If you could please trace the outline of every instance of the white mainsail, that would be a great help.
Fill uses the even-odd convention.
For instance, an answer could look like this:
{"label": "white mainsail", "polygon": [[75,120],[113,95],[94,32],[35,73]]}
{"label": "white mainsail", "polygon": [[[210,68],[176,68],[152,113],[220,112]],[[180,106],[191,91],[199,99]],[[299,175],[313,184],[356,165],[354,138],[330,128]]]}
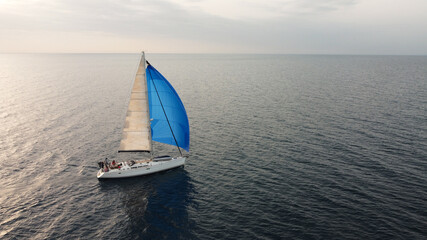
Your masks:
{"label": "white mainsail", "polygon": [[119,152],[151,152],[152,148],[151,139],[150,117],[148,103],[147,84],[145,62],[145,54],[142,53],[141,59],[134,82],[126,117],[125,124],[119,149]]}

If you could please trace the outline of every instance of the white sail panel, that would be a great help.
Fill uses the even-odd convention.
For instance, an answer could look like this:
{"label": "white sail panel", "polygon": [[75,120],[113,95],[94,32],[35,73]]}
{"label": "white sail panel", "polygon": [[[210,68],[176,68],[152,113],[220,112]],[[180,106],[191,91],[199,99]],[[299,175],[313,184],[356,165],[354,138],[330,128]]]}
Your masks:
{"label": "white sail panel", "polygon": [[145,58],[143,53],[140,62],[131,93],[128,109],[119,150],[119,152],[135,152],[144,151],[151,152],[151,137],[148,105],[147,98],[147,90],[145,66]]}

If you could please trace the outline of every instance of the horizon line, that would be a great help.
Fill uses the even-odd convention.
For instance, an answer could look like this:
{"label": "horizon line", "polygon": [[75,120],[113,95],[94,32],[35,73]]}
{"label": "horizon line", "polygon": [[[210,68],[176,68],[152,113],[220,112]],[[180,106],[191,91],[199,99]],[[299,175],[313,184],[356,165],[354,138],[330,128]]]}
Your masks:
{"label": "horizon line", "polygon": [[[217,53],[207,52],[204,53],[200,52],[195,53],[171,52],[144,52],[147,54],[165,54],[188,55],[317,55],[322,56],[320,55],[339,56],[427,56],[427,54],[391,54],[393,53],[387,54],[377,54],[355,53],[229,53],[221,52]],[[139,54],[142,52],[0,52],[0,54]]]}

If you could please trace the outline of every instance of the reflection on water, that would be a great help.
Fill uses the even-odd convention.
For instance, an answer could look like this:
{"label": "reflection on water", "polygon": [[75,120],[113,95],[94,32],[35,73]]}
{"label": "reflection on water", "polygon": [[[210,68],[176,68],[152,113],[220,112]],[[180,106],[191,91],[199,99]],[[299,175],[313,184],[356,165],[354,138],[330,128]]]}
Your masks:
{"label": "reflection on water", "polygon": [[171,233],[178,238],[192,238],[191,228],[192,222],[189,218],[187,208],[191,203],[195,190],[193,184],[190,183],[190,178],[188,172],[182,167],[163,172],[141,177],[120,179],[104,179],[99,182],[100,191],[105,192],[116,192],[118,195],[105,201],[115,201],[112,208],[119,212],[123,208],[125,216],[120,216],[114,226],[119,236],[125,236],[129,239],[134,239],[138,238],[147,239],[156,239],[167,238]]}

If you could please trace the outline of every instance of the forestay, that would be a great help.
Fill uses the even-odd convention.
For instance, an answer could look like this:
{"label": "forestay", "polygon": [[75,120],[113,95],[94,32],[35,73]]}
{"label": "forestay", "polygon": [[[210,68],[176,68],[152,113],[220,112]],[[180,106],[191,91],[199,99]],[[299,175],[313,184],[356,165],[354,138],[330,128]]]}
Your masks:
{"label": "forestay", "polygon": [[119,152],[148,152],[152,151],[149,115],[149,110],[147,100],[147,86],[146,81],[145,60],[145,56],[143,53],[141,59],[137,72],[132,90],[123,131],[121,143],[120,142]]}

